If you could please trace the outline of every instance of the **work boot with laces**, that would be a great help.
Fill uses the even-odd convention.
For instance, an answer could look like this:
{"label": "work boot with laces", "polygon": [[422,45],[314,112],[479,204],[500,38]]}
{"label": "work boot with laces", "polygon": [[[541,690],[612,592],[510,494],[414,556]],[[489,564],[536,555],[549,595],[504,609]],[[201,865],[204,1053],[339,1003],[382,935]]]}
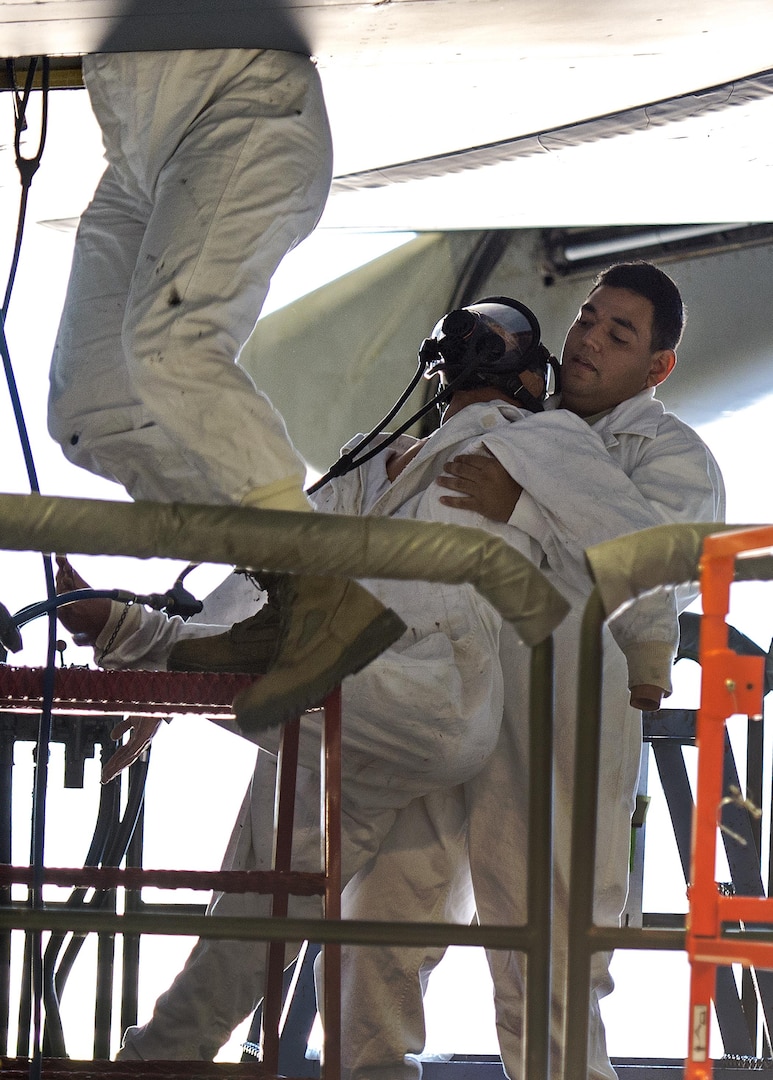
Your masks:
{"label": "work boot with laces", "polygon": [[167,665],[169,670],[180,671],[241,673],[264,675],[276,658],[287,627],[286,615],[291,605],[293,592],[287,584],[288,574],[261,574],[257,585],[267,593],[266,603],[253,615],[231,626],[228,631],[213,636],[179,639],[172,648]]}
{"label": "work boot with laces", "polygon": [[237,695],[234,704],[238,726],[248,735],[280,724],[321,703],[325,696],[346,677],[362,669],[402,635],[406,628],[401,619],[356,582],[345,578],[282,574],[259,575],[260,583],[268,591],[268,603],[253,616],[218,636],[181,640],[173,648],[169,661],[170,670],[239,671],[265,676]]}

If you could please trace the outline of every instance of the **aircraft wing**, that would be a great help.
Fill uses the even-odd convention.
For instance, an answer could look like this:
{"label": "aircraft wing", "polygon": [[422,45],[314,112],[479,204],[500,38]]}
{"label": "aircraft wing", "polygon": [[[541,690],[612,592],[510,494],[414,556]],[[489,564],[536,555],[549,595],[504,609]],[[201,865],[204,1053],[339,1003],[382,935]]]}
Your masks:
{"label": "aircraft wing", "polygon": [[769,42],[773,36],[773,6],[765,0],[710,0],[658,7],[642,2],[589,6],[563,0],[384,0],[374,2],[267,0],[0,0],[3,53],[15,57],[42,54],[71,58],[85,52],[222,46],[266,46],[308,51],[319,59],[335,139],[336,181],[324,223],[330,226],[428,229],[501,228],[545,225],[770,220],[769,183],[773,105]]}

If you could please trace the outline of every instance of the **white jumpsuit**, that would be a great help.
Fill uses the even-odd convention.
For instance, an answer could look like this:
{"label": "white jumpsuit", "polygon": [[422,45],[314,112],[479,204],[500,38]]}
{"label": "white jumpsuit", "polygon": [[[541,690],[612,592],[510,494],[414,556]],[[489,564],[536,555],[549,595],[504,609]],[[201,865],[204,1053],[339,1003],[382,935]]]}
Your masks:
{"label": "white jumpsuit", "polygon": [[[345,734],[345,877],[359,870],[366,878],[373,864],[391,858],[408,880],[418,880],[420,918],[447,918],[455,908],[469,906],[469,883],[459,880],[456,895],[447,894],[447,867],[457,868],[456,848],[464,839],[464,808],[455,803],[454,776],[478,774],[496,743],[502,711],[497,633],[488,606],[459,588],[375,580],[367,584],[399,612],[413,630],[397,646],[344,684]],[[511,406],[491,403],[468,407],[437,431],[392,485],[385,476],[386,451],[357,471],[327,487],[317,497],[320,510],[351,513],[374,513],[459,521],[459,512],[439,505],[441,490],[431,483],[450,457],[484,434],[499,433],[504,440],[523,427],[522,445],[539,457],[542,445],[555,442],[559,431],[603,454],[608,473],[615,470],[587,425],[566,413],[546,417],[539,427],[510,421],[523,415]],[[146,1057],[211,1057],[260,995],[263,949],[202,940],[169,991],[158,1000],[150,1025],[129,1031],[125,1053]],[[269,865],[274,760],[263,751],[224,864],[230,868]],[[206,628],[146,618],[105,662],[114,667],[161,664],[172,642],[179,634],[206,633]],[[348,1036],[369,1029],[371,1049],[383,1047],[382,1022],[398,1041],[411,1020],[396,1022],[392,1007],[371,1010],[367,992],[360,1010],[355,997],[346,1003],[346,1056],[358,1061],[361,1046]],[[315,763],[302,771],[300,821],[295,850],[316,860],[318,848]],[[655,611],[643,637],[665,647],[667,661],[674,654],[673,619],[667,606],[665,618]],[[524,532],[465,513],[464,521],[505,533],[533,558],[540,558],[540,548]],[[254,897],[218,897],[213,913],[260,912]],[[411,825],[396,849],[385,839],[399,806]],[[532,527],[545,540],[551,526],[535,504],[531,512]],[[653,523],[648,510],[626,516],[628,531]],[[235,619],[248,613],[237,594],[222,598]],[[576,525],[590,543],[599,535],[596,520]],[[409,1013],[416,1009],[409,977],[404,1002]],[[432,793],[423,801],[410,800],[420,787]],[[444,835],[434,834],[433,817],[443,822]],[[389,907],[392,879],[380,901]],[[375,902],[365,917],[379,917]],[[447,808],[455,822],[449,833]],[[467,627],[456,615],[466,611]],[[392,916],[413,918],[410,910]]]}
{"label": "white jumpsuit", "polygon": [[[391,854],[382,867],[378,858],[350,884],[347,897],[347,917],[370,918],[375,907],[382,919],[440,919],[443,872],[438,863],[441,851],[446,856],[445,879],[449,893],[471,874],[478,917],[483,924],[522,924],[526,918],[528,798],[528,724],[524,688],[527,684],[529,654],[506,623],[499,638],[505,689],[504,717],[497,748],[480,773],[444,802],[409,808],[398,816],[387,843]],[[646,503],[656,524],[724,519],[724,486],[715,460],[699,437],[645,390],[594,423],[593,430],[615,470],[596,473],[599,493],[607,493],[620,512]],[[363,1017],[359,1028],[348,1024],[348,1076],[361,1079],[378,1075],[403,1080],[420,1076],[420,1063],[403,1055],[420,1052],[425,1042],[420,985],[442,954],[439,950],[344,949],[344,992],[357,1006],[354,1018]],[[599,925],[618,925],[627,890],[631,820],[641,752],[641,715],[628,706],[623,658],[616,648],[604,649],[601,762],[594,918]],[[554,1076],[561,1075],[562,982],[565,970],[576,698],[576,675],[581,615],[591,585],[583,570],[572,578],[567,546],[562,570],[549,564],[542,569],[573,602],[573,610],[555,632],[555,829],[552,1052]],[[534,455],[505,454],[501,439],[484,440],[525,488],[510,522],[536,537],[551,507],[562,518],[562,506],[583,518],[583,493],[571,471],[571,446],[555,442]],[[491,950],[489,959],[494,985],[496,1023],[502,1059],[510,1080],[522,1080],[521,1047],[525,966],[521,954]],[[589,1078],[616,1080],[607,1053],[598,1000],[612,991],[608,954],[595,954],[589,1032]],[[437,892],[428,905],[408,856],[401,871],[394,853],[409,843],[416,819],[428,818],[423,830],[440,838],[433,868]],[[457,903],[454,919],[466,923],[472,913],[469,904]],[[600,498],[584,507],[601,520],[607,513]],[[458,822],[467,810],[469,862]],[[571,516],[561,526],[568,541],[571,535]],[[550,538],[542,535],[540,543],[550,549]],[[534,516],[535,494],[541,513]],[[390,1011],[391,999],[400,1004]]]}
{"label": "white jumpsuit", "polygon": [[[501,618],[471,585],[438,585],[418,590],[415,581],[368,581],[368,587],[400,612],[408,628],[396,644],[343,684],[342,874],[345,883],[376,853],[398,810],[429,792],[447,790],[478,772],[496,744],[503,706],[498,644]],[[200,941],[170,990],[157,1001],[151,1023],[127,1034],[128,1050],[144,1058],[211,1058],[262,996],[265,945]],[[272,862],[274,774],[278,732],[261,734],[257,768],[224,864],[231,867],[268,869]],[[114,649],[105,659],[105,667],[161,667],[174,641],[181,636],[209,634],[220,627],[186,624],[133,608]],[[292,864],[298,869],[319,870],[319,714],[310,714],[303,721]],[[321,494],[324,510],[348,512],[355,501],[365,513],[389,485],[383,453],[363,471],[337,482]],[[432,485],[417,493],[403,515],[436,521],[454,521],[459,513],[439,504],[440,489]],[[258,897],[223,896],[214,901],[214,913],[267,913],[267,901]],[[291,898],[291,914],[319,914],[319,898]],[[230,597],[232,618],[249,613],[250,597]],[[457,440],[468,443],[470,430],[459,417]],[[431,461],[438,473],[449,454],[444,450]],[[240,577],[227,585],[240,584],[255,599],[254,587]],[[109,622],[102,637],[113,632]]]}
{"label": "white jumpsuit", "polygon": [[325,207],[332,171],[331,140],[318,72],[308,56],[269,50],[211,50],[93,55],[83,59],[84,78],[103,136],[107,167],[79,227],[69,285],[50,373],[49,430],[71,462],[122,484],[134,499],[212,503],[250,502],[270,508],[299,509],[305,465],[290,442],[283,419],[235,361],[257,320],[273,273],[285,253],[312,231]]}

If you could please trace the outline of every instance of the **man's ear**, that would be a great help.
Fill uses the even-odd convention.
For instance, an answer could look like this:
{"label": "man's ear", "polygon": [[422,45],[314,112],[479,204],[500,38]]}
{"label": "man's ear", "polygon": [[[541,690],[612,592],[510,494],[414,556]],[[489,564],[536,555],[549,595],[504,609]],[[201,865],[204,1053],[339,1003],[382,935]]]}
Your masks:
{"label": "man's ear", "polygon": [[657,386],[664,381],[671,373],[676,363],[676,354],[674,350],[670,349],[664,349],[656,352],[652,355],[652,359],[650,371],[647,379],[646,386],[651,387]]}

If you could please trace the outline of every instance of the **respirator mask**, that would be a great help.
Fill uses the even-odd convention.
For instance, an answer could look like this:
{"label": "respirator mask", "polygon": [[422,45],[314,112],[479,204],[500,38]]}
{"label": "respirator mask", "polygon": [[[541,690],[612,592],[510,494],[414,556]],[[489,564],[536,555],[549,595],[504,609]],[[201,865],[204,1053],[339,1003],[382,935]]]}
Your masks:
{"label": "respirator mask", "polygon": [[[559,363],[540,342],[541,331],[537,318],[524,304],[506,297],[487,297],[469,306],[451,311],[437,323],[430,337],[423,341],[418,354],[418,368],[413,378],[391,410],[355,447],[341,456],[321,479],[308,490],[311,494],[333,477],[343,475],[379,452],[433,408],[445,410],[455,391],[495,387],[520,406],[532,412],[543,411],[543,400],[557,391],[559,384]],[[440,378],[441,385],[431,400],[377,445],[366,452],[366,448],[380,435],[409,398],[422,378]],[[527,371],[535,373],[540,388],[535,394],[528,391],[519,376]]]}
{"label": "respirator mask", "polygon": [[[542,401],[556,391],[558,380],[558,362],[541,343],[541,330],[536,316],[522,303],[506,297],[487,297],[468,306],[448,313],[436,325],[430,337],[423,342],[419,355],[425,364],[424,377],[428,379],[439,376],[442,384],[438,395],[439,404],[448,403],[454,391],[473,389],[489,386],[503,390],[505,394],[530,411],[537,412],[543,409]],[[523,385],[520,376],[525,371],[533,372],[544,387],[539,397]]]}

